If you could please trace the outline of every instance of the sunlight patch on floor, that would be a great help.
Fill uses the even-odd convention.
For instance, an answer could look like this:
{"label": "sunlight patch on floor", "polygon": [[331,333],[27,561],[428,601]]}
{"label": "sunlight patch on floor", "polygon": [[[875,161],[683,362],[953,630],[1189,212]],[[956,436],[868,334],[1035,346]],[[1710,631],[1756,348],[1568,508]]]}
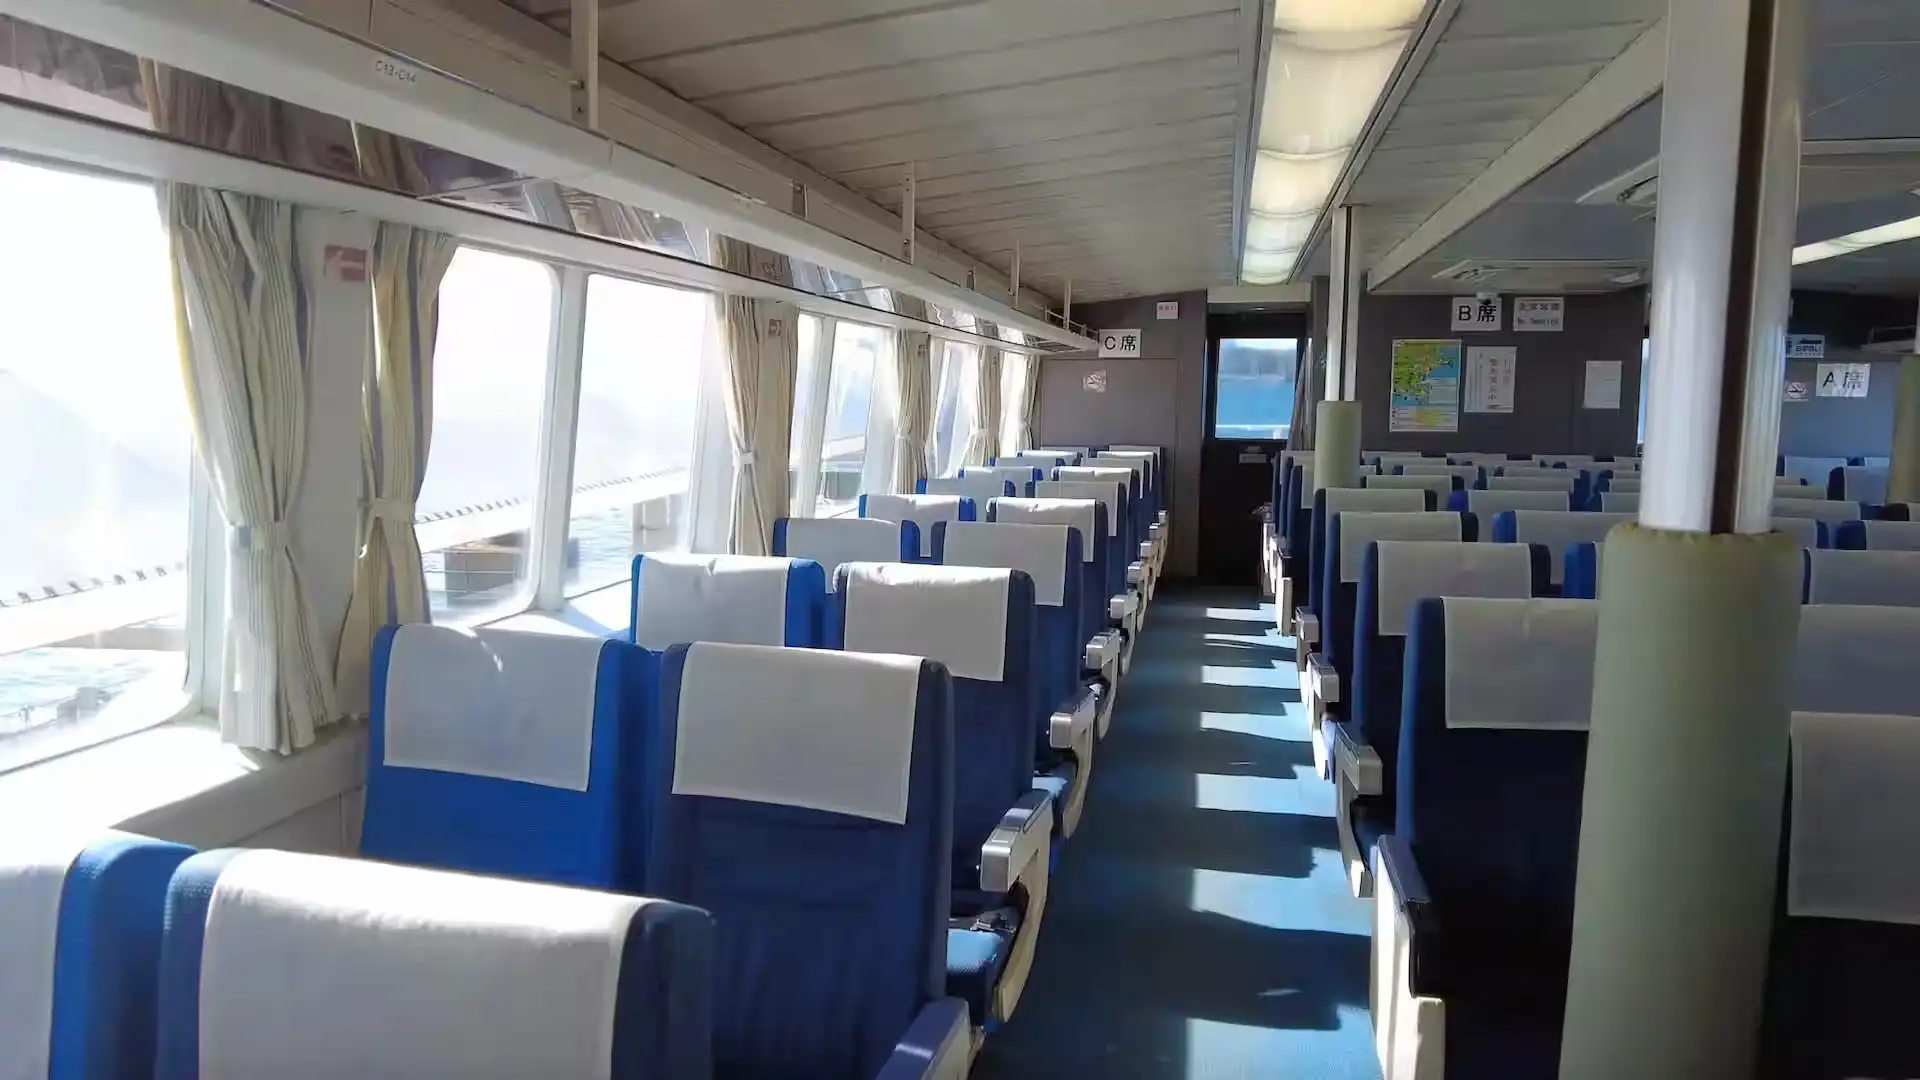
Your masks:
{"label": "sunlight patch on floor", "polygon": [[[1321,1080],[1330,1075],[1346,1076],[1379,1075],[1371,1063],[1371,1023],[1365,1008],[1335,1004],[1331,1029],[1277,1029],[1198,1018],[1187,1018],[1186,1042],[1188,1054],[1186,1077],[1190,1080],[1253,1080]],[[1264,991],[1263,996],[1281,996],[1299,991],[1283,985]],[[1366,1050],[1363,1060],[1352,1061],[1359,1045]]]}
{"label": "sunlight patch on floor", "polygon": [[1306,726],[1284,715],[1216,712],[1202,712],[1200,716],[1200,730],[1225,732],[1284,742],[1305,742],[1309,736]]}
{"label": "sunlight patch on floor", "polygon": [[1329,818],[1333,816],[1332,788],[1318,781],[1310,762],[1292,766],[1294,778],[1206,773],[1195,774],[1195,808],[1202,810],[1288,815]]}
{"label": "sunlight patch on floor", "polygon": [[1348,893],[1343,860],[1338,852],[1315,847],[1312,852],[1312,869],[1305,878],[1285,877],[1200,868],[1191,870],[1190,910],[1275,930],[1320,932],[1365,937],[1370,934],[1368,903],[1354,898]]}
{"label": "sunlight patch on floor", "polygon": [[1275,659],[1271,668],[1207,665],[1201,665],[1201,681],[1208,685],[1284,690],[1299,689],[1298,671],[1291,662]]}
{"label": "sunlight patch on floor", "polygon": [[1255,623],[1272,624],[1273,614],[1259,609],[1237,608],[1217,608],[1209,607],[1204,610],[1205,618]]}

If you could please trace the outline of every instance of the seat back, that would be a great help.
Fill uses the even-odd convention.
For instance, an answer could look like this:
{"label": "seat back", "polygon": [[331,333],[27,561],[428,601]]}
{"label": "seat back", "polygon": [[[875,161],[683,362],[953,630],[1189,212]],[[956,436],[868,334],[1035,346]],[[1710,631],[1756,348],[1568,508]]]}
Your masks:
{"label": "seat back", "polygon": [[952,495],[910,495],[873,494],[859,496],[859,517],[899,523],[912,522],[918,534],[918,545],[913,554],[921,562],[932,558],[932,530],[936,523],[976,520],[976,504],[968,497]]}
{"label": "seat back", "polygon": [[1812,518],[1787,516],[1774,516],[1771,521],[1771,531],[1791,535],[1802,548],[1816,549],[1828,547],[1826,523]]}
{"label": "seat back", "polygon": [[[1330,525],[1333,516],[1345,511],[1414,512],[1431,510],[1437,504],[1430,492],[1423,490],[1355,488],[1326,488],[1314,493],[1309,520],[1307,570],[1304,584],[1305,605],[1312,614],[1320,616],[1323,612],[1320,588],[1325,579]],[[1294,557],[1297,562],[1300,553],[1296,537]]]}
{"label": "seat back", "polygon": [[1127,468],[1135,475],[1136,517],[1140,519],[1141,530],[1150,524],[1162,506],[1159,481],[1160,475],[1152,455],[1144,453],[1102,453],[1085,459],[1085,466],[1097,469]]}
{"label": "seat back", "polygon": [[1106,510],[1106,528],[1104,568],[1107,576],[1101,601],[1103,606],[1107,597],[1118,596],[1126,592],[1126,572],[1136,550],[1131,539],[1132,512],[1127,482],[1111,479],[1094,480],[1047,480],[1034,484],[1034,496],[1039,499],[1099,500]]}
{"label": "seat back", "polygon": [[629,641],[656,652],[676,643],[706,641],[798,647],[818,647],[826,584],[821,566],[809,560],[752,556],[659,553],[635,556]]}
{"label": "seat back", "polygon": [[1563,454],[1534,454],[1533,463],[1538,466],[1576,470],[1592,467],[1595,463],[1595,457],[1591,455]]}
{"label": "seat back", "polygon": [[1802,608],[1795,658],[1793,710],[1811,712],[1893,713],[1913,712],[1920,697],[1920,665],[1913,661],[1920,653],[1920,609],[1904,607],[1828,605],[1815,604]]}
{"label": "seat back", "polygon": [[[1571,509],[1571,496],[1568,492],[1504,489],[1497,489],[1457,491],[1449,498],[1448,507],[1457,511],[1473,513],[1483,521],[1492,522],[1495,515],[1509,511],[1532,510],[1565,512]],[[1480,540],[1492,542],[1493,538],[1489,529],[1481,531]]]}
{"label": "seat back", "polygon": [[1077,450],[1030,449],[998,457],[994,464],[1001,466],[1031,463],[1046,470],[1056,467],[1075,464],[1082,459],[1082,452]]}
{"label": "seat back", "polygon": [[1549,553],[1549,585],[1556,590],[1565,585],[1562,564],[1568,548],[1575,544],[1601,541],[1613,527],[1634,519],[1631,514],[1619,513],[1565,512],[1530,510],[1516,510],[1497,514],[1492,520],[1492,537],[1495,542],[1541,544]]}
{"label": "seat back", "polygon": [[167,885],[175,869],[193,852],[186,847],[118,832],[84,839],[48,836],[30,824],[11,828],[0,855],[0,1076],[52,1080],[132,1080],[152,1076],[155,1058],[156,990]]}
{"label": "seat back", "polygon": [[1598,495],[1598,508],[1602,513],[1632,516],[1638,513],[1640,495],[1636,492],[1603,492]]}
{"label": "seat back", "polygon": [[1912,1035],[1912,981],[1920,963],[1920,790],[1920,716],[1796,713],[1792,722],[1792,761],[1780,895],[1768,958],[1769,971],[1761,1054],[1769,1077],[1907,1077],[1920,1075],[1920,1041]]}
{"label": "seat back", "polygon": [[1136,462],[1125,466],[1120,465],[1063,467],[1054,470],[1052,479],[1067,482],[1104,482],[1117,485],[1124,494],[1126,515],[1120,524],[1127,545],[1126,550],[1128,561],[1132,561],[1138,542],[1144,539],[1149,519],[1145,512],[1146,505],[1143,470],[1138,467],[1141,463]]}
{"label": "seat back", "polygon": [[1823,499],[1775,498],[1772,503],[1772,516],[1777,517],[1802,517],[1830,523],[1860,520],[1864,517],[1860,503],[1834,499]]}
{"label": "seat back", "polygon": [[957,523],[936,526],[935,561],[946,566],[995,567],[1024,572],[1031,580],[1034,594],[1037,707],[1045,715],[1074,695],[1089,633],[1082,633],[1083,534],[1079,528],[1063,524]]}
{"label": "seat back", "polygon": [[714,1072],[716,1076],[874,1077],[923,1004],[944,993],[946,931],[951,895],[953,768],[952,686],[944,666],[914,657],[705,644],[671,648],[662,661],[663,720],[652,755],[659,806],[652,830],[646,891],[705,909],[715,917]]}
{"label": "seat back", "polygon": [[1451,935],[1458,926],[1465,943],[1503,934],[1538,940],[1565,936],[1571,926],[1599,604],[1582,600],[1449,598],[1418,601],[1410,629],[1399,746],[1395,833],[1410,844]]}
{"label": "seat back", "polygon": [[598,888],[621,887],[636,873],[642,827],[631,811],[646,732],[653,722],[657,655],[624,642],[484,628],[475,631],[410,623],[381,630],[375,640],[364,818],[359,852],[368,858]]}
{"label": "seat back", "polygon": [[989,505],[988,521],[998,523],[1067,526],[1080,534],[1080,604],[1075,635],[1081,648],[1108,625],[1108,559],[1111,545],[1103,541],[1108,531],[1106,505],[1096,499],[998,499]]}
{"label": "seat back", "polygon": [[[1034,484],[1042,479],[1046,473],[1038,459],[1029,461],[1022,459],[998,466],[966,466],[961,471],[961,478],[989,478],[1013,484],[1015,497],[1032,497]],[[1049,463],[1047,469],[1055,467]]]}
{"label": "seat back", "polygon": [[1842,549],[1889,551],[1920,551],[1920,522],[1905,520],[1871,520],[1839,523],[1835,532],[1835,546]]}
{"label": "seat back", "polygon": [[1351,677],[1354,642],[1355,608],[1364,557],[1371,543],[1382,540],[1472,541],[1476,522],[1460,513],[1427,511],[1397,512],[1343,511],[1332,515],[1324,580],[1320,583],[1323,627],[1321,651],[1344,680]]}
{"label": "seat back", "polygon": [[1033,786],[1039,696],[1035,668],[1035,607],[1033,579],[1017,569],[892,564],[850,564],[841,568],[842,580],[830,608],[828,647],[858,653],[891,652],[934,660],[947,668],[953,686],[954,776],[953,850],[955,882],[976,875],[982,845],[1006,811]]}
{"label": "seat back", "polygon": [[1468,489],[1477,487],[1484,479],[1482,470],[1476,465],[1455,465],[1444,459],[1398,462],[1393,465],[1391,471],[1401,475],[1440,475],[1451,476],[1458,481],[1457,488]]}
{"label": "seat back", "polygon": [[1488,490],[1514,491],[1561,492],[1572,494],[1578,489],[1580,473],[1564,470],[1541,470],[1539,474],[1519,475],[1507,475],[1497,474],[1487,479]]}
{"label": "seat back", "polygon": [[1448,454],[1445,459],[1450,463],[1479,466],[1488,471],[1509,463],[1509,456],[1503,453],[1459,452]]}
{"label": "seat back", "polygon": [[1840,456],[1821,456],[1783,455],[1778,462],[1779,475],[1797,479],[1824,489],[1833,470],[1848,465],[1848,459]]}
{"label": "seat back", "polygon": [[1400,725],[1405,651],[1415,601],[1429,597],[1529,598],[1546,589],[1546,549],[1533,545],[1414,541],[1378,541],[1369,546],[1364,559],[1356,609],[1352,715],[1379,756],[1386,775],[1394,775]]}
{"label": "seat back", "polygon": [[1579,470],[1534,464],[1519,463],[1503,465],[1496,468],[1489,480],[1495,477],[1503,477],[1509,479],[1574,479],[1578,474]]}
{"label": "seat back", "polygon": [[1361,478],[1363,487],[1370,489],[1403,490],[1420,490],[1433,492],[1439,500],[1444,501],[1459,484],[1457,478],[1449,474],[1363,474]]}
{"label": "seat back", "polygon": [[174,875],[168,900],[160,989],[159,1080],[231,1076],[657,1077],[693,1079],[710,1075],[712,919],[703,911],[640,897],[365,861],[276,851],[232,849],[193,856]]}
{"label": "seat back", "polygon": [[775,555],[813,560],[822,567],[828,591],[834,589],[838,567],[849,562],[906,562],[915,560],[920,549],[919,527],[910,521],[896,522],[864,518],[805,519],[784,518],[775,522],[773,545]]}
{"label": "seat back", "polygon": [[1847,465],[1834,468],[1828,478],[1828,498],[1863,503],[1882,503],[1886,501],[1889,469],[1884,466]]}
{"label": "seat back", "polygon": [[921,481],[919,485],[922,494],[957,496],[973,500],[977,514],[994,498],[1011,497],[1017,494],[1014,483],[1001,477],[976,473],[960,475],[950,478],[933,478]]}
{"label": "seat back", "polygon": [[[1811,604],[1838,605],[1870,605],[1900,607],[1920,607],[1920,552],[1828,550],[1807,549],[1802,552],[1806,563],[1806,601]],[[1920,713],[1920,702],[1916,702],[1912,710]]]}
{"label": "seat back", "polygon": [[[1419,451],[1389,451],[1363,450],[1360,459],[1363,464],[1379,466],[1390,469],[1393,464],[1429,460],[1427,455]],[[1441,456],[1430,460],[1445,460]]]}

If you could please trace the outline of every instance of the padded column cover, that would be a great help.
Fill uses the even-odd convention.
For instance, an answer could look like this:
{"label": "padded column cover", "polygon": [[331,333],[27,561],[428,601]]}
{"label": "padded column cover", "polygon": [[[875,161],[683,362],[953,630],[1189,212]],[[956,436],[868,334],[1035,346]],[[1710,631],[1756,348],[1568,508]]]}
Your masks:
{"label": "padded column cover", "polygon": [[1604,546],[1599,627],[1560,1080],[1731,1080],[1753,1076],[1773,911],[1789,748],[1789,690],[1799,614],[1800,562],[1797,541],[1783,534],[1713,535],[1656,530],[1625,523],[1612,530]]}
{"label": "padded column cover", "polygon": [[1910,356],[1902,360],[1895,401],[1887,502],[1920,502],[1920,356]]}
{"label": "padded column cover", "polygon": [[1360,403],[1356,401],[1323,401],[1316,405],[1316,431],[1312,477],[1314,492],[1326,488],[1359,488],[1359,460],[1361,449],[1361,418]]}

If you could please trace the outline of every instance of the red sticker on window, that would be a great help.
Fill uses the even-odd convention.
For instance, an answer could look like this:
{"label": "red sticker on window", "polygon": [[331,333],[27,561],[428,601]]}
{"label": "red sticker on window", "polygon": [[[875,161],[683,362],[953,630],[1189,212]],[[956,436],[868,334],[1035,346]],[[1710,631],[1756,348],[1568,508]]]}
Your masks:
{"label": "red sticker on window", "polygon": [[325,246],[323,253],[325,276],[344,283],[365,283],[368,278],[368,251],[362,248],[330,244]]}

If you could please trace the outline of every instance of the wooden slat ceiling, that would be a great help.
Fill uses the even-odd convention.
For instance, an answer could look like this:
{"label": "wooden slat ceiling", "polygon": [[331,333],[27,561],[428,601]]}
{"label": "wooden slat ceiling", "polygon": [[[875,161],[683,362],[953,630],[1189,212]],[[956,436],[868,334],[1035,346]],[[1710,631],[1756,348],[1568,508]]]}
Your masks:
{"label": "wooden slat ceiling", "polygon": [[[1232,234],[1236,147],[1250,102],[1258,37],[1243,18],[1257,0],[602,0],[602,53],[795,158],[897,211],[907,163],[917,170],[919,226],[1002,269],[1020,244],[1023,281],[1058,297],[1070,277],[1076,300],[1147,294],[1230,283],[1238,269]],[[504,0],[564,31],[568,0]]]}

